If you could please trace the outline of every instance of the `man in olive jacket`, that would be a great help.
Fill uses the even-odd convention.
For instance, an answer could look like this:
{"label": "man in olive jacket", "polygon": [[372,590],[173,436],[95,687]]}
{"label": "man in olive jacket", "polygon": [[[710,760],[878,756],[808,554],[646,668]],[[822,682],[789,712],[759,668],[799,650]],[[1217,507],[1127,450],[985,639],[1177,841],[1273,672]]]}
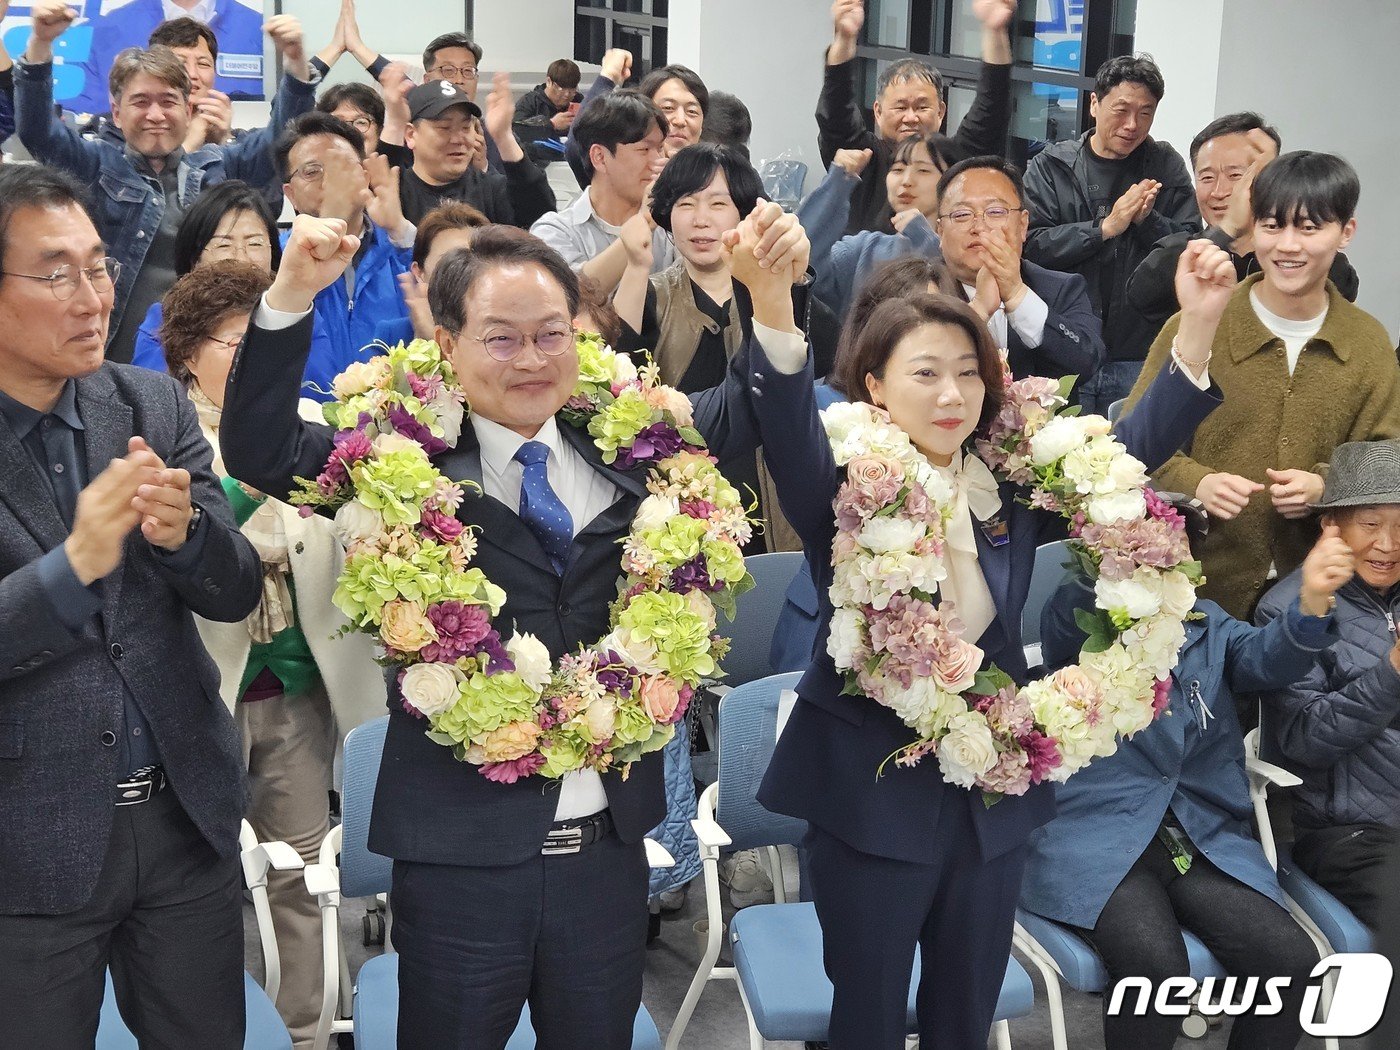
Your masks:
{"label": "man in olive jacket", "polygon": [[[1255,254],[1260,270],[1237,288],[1220,322],[1209,370],[1224,393],[1224,405],[1197,429],[1189,446],[1153,473],[1157,487],[1196,495],[1213,519],[1210,532],[1196,551],[1207,577],[1199,593],[1244,620],[1270,582],[1297,569],[1317,535],[1310,508],[1321,499],[1328,462],[1338,444],[1400,437],[1400,371],[1389,335],[1376,319],[1345,299],[1327,277],[1336,255],[1350,240],[1357,226],[1353,214],[1361,189],[1354,169],[1339,156],[1302,151],[1285,155],[1260,172],[1253,191]],[[1143,395],[1147,379],[1171,357],[1180,315],[1169,320],[1153,345],[1126,411]]]}

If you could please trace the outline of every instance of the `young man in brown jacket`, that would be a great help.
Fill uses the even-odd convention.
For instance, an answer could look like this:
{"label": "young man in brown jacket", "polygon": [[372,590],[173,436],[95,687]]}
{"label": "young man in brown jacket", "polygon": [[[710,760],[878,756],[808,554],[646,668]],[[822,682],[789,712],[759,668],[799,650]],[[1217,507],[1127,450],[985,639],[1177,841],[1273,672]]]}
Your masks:
{"label": "young man in brown jacket", "polygon": [[[1237,617],[1246,618],[1269,583],[1300,565],[1317,534],[1308,510],[1321,499],[1328,460],[1337,444],[1400,437],[1400,367],[1387,333],[1376,319],[1345,299],[1327,278],[1334,259],[1355,233],[1359,180],[1351,165],[1335,155],[1301,151],[1284,155],[1260,172],[1253,189],[1254,244],[1260,272],[1240,284],[1224,314],[1211,352],[1210,373],[1225,394],[1224,405],[1198,428],[1190,445],[1153,474],[1158,488],[1195,493],[1215,521],[1198,550],[1207,578],[1200,592]],[[1152,376],[1173,352],[1179,317],[1170,318],[1151,348],[1142,376]],[[1138,381],[1126,410],[1143,394],[1146,382]]]}

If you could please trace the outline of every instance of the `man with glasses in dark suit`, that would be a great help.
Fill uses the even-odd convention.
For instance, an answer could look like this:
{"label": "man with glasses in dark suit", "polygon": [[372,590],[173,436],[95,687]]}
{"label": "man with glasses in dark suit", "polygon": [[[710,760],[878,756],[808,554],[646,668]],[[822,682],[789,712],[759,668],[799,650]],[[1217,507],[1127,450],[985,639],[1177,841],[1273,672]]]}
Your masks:
{"label": "man with glasses in dark suit", "polygon": [[119,266],[106,252],[75,180],[42,166],[0,168],[0,830],[0,968],[6,1044],[37,1050],[93,1046],[109,967],[122,1015],[143,1045],[239,1049],[244,1041],[243,944],[238,836],[243,800],[239,735],[219,696],[217,670],[199,640],[191,614],[222,621],[242,620],[257,604],[262,579],[256,553],[236,529],[190,401],[168,376],[103,361]]}

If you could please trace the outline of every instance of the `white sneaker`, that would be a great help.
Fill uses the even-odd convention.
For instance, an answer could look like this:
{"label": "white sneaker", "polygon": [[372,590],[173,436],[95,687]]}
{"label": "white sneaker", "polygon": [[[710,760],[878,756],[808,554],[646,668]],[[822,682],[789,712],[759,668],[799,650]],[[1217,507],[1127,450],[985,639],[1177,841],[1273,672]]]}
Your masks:
{"label": "white sneaker", "polygon": [[771,878],[762,866],[757,850],[745,850],[734,853],[720,863],[719,876],[721,881],[728,885],[731,904],[737,909],[756,904],[773,902],[774,896]]}

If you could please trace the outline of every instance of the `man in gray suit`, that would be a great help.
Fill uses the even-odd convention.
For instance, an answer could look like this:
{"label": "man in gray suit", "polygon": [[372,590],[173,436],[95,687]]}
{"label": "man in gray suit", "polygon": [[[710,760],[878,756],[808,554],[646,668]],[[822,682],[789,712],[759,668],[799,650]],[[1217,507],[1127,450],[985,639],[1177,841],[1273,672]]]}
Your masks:
{"label": "man in gray suit", "polygon": [[241,1048],[243,1041],[243,942],[237,836],[243,805],[240,739],[218,693],[218,673],[198,638],[191,615],[236,622],[255,608],[261,579],[257,555],[235,526],[190,401],[167,376],[102,361],[117,274],[72,178],[44,167],[0,168],[0,980],[6,1045],[67,1050],[93,1045],[108,966],[124,1018],[145,1047]]}

